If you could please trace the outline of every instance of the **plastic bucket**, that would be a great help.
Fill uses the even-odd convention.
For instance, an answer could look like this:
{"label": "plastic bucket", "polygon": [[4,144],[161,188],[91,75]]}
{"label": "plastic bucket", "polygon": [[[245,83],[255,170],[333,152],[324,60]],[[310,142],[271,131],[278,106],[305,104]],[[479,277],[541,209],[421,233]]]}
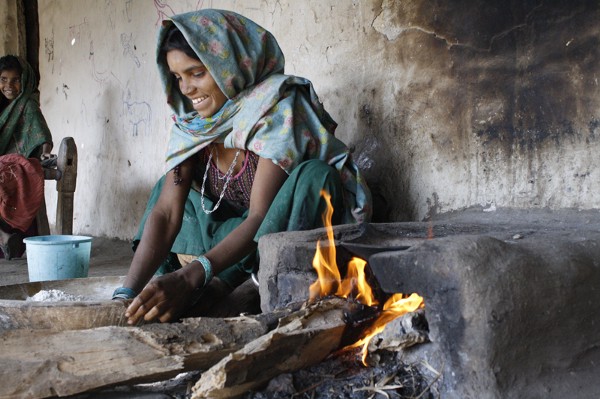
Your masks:
{"label": "plastic bucket", "polygon": [[44,236],[27,237],[23,240],[26,245],[26,255],[28,268],[29,282],[37,281],[58,280],[76,278],[83,278],[88,276],[90,255],[91,251],[91,237],[66,235],[50,235]]}

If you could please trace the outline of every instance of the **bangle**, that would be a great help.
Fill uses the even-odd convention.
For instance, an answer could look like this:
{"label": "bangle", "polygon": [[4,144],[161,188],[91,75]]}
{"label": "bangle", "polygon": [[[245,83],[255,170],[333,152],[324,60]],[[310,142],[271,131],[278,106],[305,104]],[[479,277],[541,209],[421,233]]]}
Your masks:
{"label": "bangle", "polygon": [[213,276],[213,272],[211,263],[209,259],[205,256],[201,256],[196,259],[196,261],[197,261],[201,264],[204,270],[205,274],[205,280],[203,286],[204,287],[205,286],[212,280]]}
{"label": "bangle", "polygon": [[118,288],[113,292],[112,299],[132,299],[136,297],[137,295],[136,291],[130,288],[125,287],[122,287]]}

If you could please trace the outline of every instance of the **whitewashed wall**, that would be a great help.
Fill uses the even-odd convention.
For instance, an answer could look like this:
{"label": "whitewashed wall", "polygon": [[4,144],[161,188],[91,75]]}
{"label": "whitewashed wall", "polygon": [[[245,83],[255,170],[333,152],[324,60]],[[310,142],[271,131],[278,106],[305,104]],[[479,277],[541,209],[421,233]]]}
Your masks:
{"label": "whitewashed wall", "polygon": [[[163,172],[164,149],[171,123],[155,66],[155,36],[161,20],[171,15],[201,8],[231,9],[245,15],[272,31],[286,55],[286,73],[309,77],[333,118],[340,124],[336,135],[356,150],[359,165],[387,202],[390,221],[419,220],[440,213],[471,207],[559,208],[600,209],[600,168],[596,168],[600,139],[600,24],[600,8],[594,2],[575,0],[536,4],[481,0],[446,2],[383,0],[212,0],[39,0],[41,93],[42,107],[57,143],[65,136],[75,137],[79,152],[79,173],[75,204],[74,232],[130,239],[135,233],[151,187]],[[51,225],[54,218],[55,193],[52,186],[46,188]]]}
{"label": "whitewashed wall", "polygon": [[[135,233],[151,187],[164,171],[163,162],[167,137],[171,122],[155,66],[155,36],[161,20],[171,15],[204,7],[233,10],[249,17],[270,30],[278,38],[286,56],[286,72],[303,76],[312,80],[335,119],[353,121],[341,112],[342,105],[352,101],[352,96],[340,96],[339,80],[344,75],[361,76],[368,66],[350,62],[343,65],[335,60],[346,56],[349,49],[340,47],[340,41],[352,41],[354,36],[361,34],[360,8],[344,0],[343,13],[352,15],[353,26],[348,26],[346,19],[332,19],[337,1],[319,1],[309,7],[307,3],[294,1],[243,1],[77,0],[39,0],[40,36],[41,105],[57,145],[64,136],[74,136],[78,147],[79,167],[75,204],[74,230],[78,233],[124,238],[130,238]],[[51,183],[46,190],[50,223],[54,222],[55,189]],[[341,139],[348,141],[354,129],[344,126],[339,129]],[[346,28],[345,37],[335,37]]]}

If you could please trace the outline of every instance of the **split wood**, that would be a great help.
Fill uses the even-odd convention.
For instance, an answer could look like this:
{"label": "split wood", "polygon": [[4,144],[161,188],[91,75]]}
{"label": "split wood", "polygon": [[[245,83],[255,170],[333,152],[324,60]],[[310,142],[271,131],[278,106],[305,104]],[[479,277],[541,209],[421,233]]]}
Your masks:
{"label": "split wood", "polygon": [[139,327],[124,327],[114,326],[80,330],[58,331],[21,329],[5,331],[0,336],[0,398],[42,398],[56,396],[66,396],[119,385],[164,381],[186,371],[206,370],[194,388],[194,398],[211,397],[232,397],[243,391],[256,387],[280,373],[293,371],[319,362],[341,346],[348,316],[360,310],[360,306],[341,298],[330,298],[296,311],[289,309],[256,316],[244,316],[229,318],[190,318],[178,323],[144,325]]}

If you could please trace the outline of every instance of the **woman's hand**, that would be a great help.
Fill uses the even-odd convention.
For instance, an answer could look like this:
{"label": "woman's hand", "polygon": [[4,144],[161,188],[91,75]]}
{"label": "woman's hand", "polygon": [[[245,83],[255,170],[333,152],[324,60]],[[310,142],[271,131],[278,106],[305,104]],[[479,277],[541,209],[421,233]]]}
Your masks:
{"label": "woman's hand", "polygon": [[195,281],[199,278],[204,278],[202,267],[193,268],[185,267],[177,271],[156,278],[149,282],[139,295],[135,298],[126,310],[125,315],[128,319],[128,324],[133,325],[137,324],[142,318],[146,321],[152,321],[157,319],[161,322],[167,322],[177,319],[191,302],[192,295],[196,287]]}
{"label": "woman's hand", "polygon": [[136,250],[129,270],[123,286],[128,287],[140,293],[128,308],[126,314],[129,323],[134,324],[143,318],[148,321],[158,318],[162,322],[175,317],[181,301],[178,297],[197,287],[196,281],[204,281],[188,279],[186,273],[175,273],[151,280],[162,260],[166,258],[180,229],[186,200],[191,186],[193,162],[193,157],[181,163],[179,170],[180,174],[176,175],[174,170],[169,171],[166,176],[162,190],[158,199],[147,219],[140,244]]}

